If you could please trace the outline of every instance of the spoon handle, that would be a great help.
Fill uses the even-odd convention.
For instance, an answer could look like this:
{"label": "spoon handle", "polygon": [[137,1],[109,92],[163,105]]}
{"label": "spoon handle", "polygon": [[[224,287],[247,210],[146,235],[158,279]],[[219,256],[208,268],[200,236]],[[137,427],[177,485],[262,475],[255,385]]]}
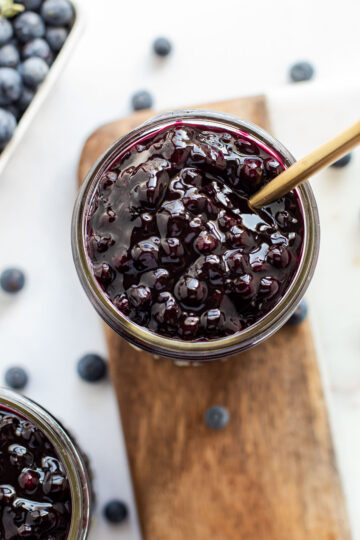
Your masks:
{"label": "spoon handle", "polygon": [[255,208],[259,208],[276,200],[290,191],[303,182],[311,176],[340,158],[354,147],[360,143],[360,120],[356,123],[292,165],[273,180],[262,188],[249,199],[249,206]]}

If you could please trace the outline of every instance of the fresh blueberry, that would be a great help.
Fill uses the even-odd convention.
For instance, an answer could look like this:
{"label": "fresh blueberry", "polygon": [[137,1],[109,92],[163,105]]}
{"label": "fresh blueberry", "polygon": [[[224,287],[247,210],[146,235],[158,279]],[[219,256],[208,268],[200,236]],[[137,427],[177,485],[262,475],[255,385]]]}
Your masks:
{"label": "fresh blueberry", "polygon": [[15,3],[18,3],[24,5],[26,10],[37,10],[39,9],[41,5],[43,0],[15,0]]}
{"label": "fresh blueberry", "polygon": [[22,92],[23,86],[20,74],[15,69],[11,68],[4,67],[0,69],[0,105],[8,105],[13,102],[18,100]]}
{"label": "fresh blueberry", "polygon": [[77,370],[80,377],[84,380],[88,382],[96,382],[104,378],[107,370],[106,363],[102,357],[96,354],[86,354],[78,361]]}
{"label": "fresh blueberry", "polygon": [[205,416],[205,423],[209,428],[217,430],[221,429],[227,425],[229,421],[229,413],[227,409],[222,406],[216,405],[207,409]]}
{"label": "fresh blueberry", "polygon": [[0,46],[3,45],[11,39],[13,35],[13,28],[10,22],[6,18],[0,17]]}
{"label": "fresh blueberry", "polygon": [[47,64],[43,59],[37,57],[27,58],[19,67],[19,70],[25,84],[32,88],[36,88],[45,78],[49,70],[49,66]]}
{"label": "fresh blueberry", "polygon": [[297,325],[304,321],[307,316],[308,312],[308,306],[307,304],[304,300],[300,302],[300,303],[290,318],[287,323],[290,325]]}
{"label": "fresh blueberry", "polygon": [[295,64],[291,66],[290,71],[290,77],[293,82],[307,81],[313,78],[315,72],[313,67],[310,63],[306,61],[295,63]]}
{"label": "fresh blueberry", "polygon": [[105,517],[110,523],[115,524],[119,524],[123,522],[127,518],[128,514],[128,510],[127,506],[124,502],[115,499],[108,502],[105,506],[103,512]]}
{"label": "fresh blueberry", "polygon": [[348,153],[338,160],[333,163],[332,163],[331,167],[336,168],[340,168],[344,167],[349,164],[352,158],[352,153]]}
{"label": "fresh blueberry", "polygon": [[10,113],[14,116],[17,122],[20,118],[22,113],[17,105],[17,103],[12,103],[12,104],[5,106],[4,107],[5,110]]}
{"label": "fresh blueberry", "polygon": [[153,45],[153,49],[156,54],[163,57],[169,55],[172,49],[172,47],[171,43],[167,38],[163,37],[159,37],[154,41]]}
{"label": "fresh blueberry", "polygon": [[46,31],[46,39],[49,44],[51,48],[54,52],[58,52],[62,47],[66,40],[68,36],[68,30],[64,27],[49,27]]}
{"label": "fresh blueberry", "polygon": [[20,61],[20,56],[18,50],[14,45],[9,43],[5,45],[0,48],[0,67],[8,67],[13,68],[17,66]]}
{"label": "fresh blueberry", "polygon": [[29,88],[25,87],[24,87],[20,97],[18,101],[16,103],[18,109],[20,113],[23,113],[27,108],[30,104],[34,98],[35,92]]}
{"label": "fresh blueberry", "polygon": [[133,95],[131,100],[133,109],[135,110],[139,110],[148,109],[152,107],[153,103],[153,99],[151,95],[148,91],[144,90],[140,90]]}
{"label": "fresh blueberry", "polygon": [[28,381],[28,376],[26,372],[23,368],[19,367],[10,367],[5,373],[5,383],[10,387],[17,390],[22,389],[27,385]]}
{"label": "fresh blueberry", "polygon": [[53,60],[53,54],[48,43],[43,39],[37,38],[33,40],[26,43],[23,48],[22,53],[23,58],[26,59],[33,57],[38,57],[45,61],[49,66]]}
{"label": "fresh blueberry", "polygon": [[[19,269],[15,268],[8,268],[1,273],[0,278],[0,285],[3,290],[8,293],[17,293],[24,287],[25,281],[25,276],[23,272]],[[1,134],[1,126],[0,128],[0,136]],[[6,114],[11,114],[10,112]]]}
{"label": "fresh blueberry", "polygon": [[21,42],[26,42],[36,38],[44,37],[45,33],[45,25],[43,20],[38,13],[31,11],[26,11],[15,18],[14,26],[15,34]]}
{"label": "fresh blueberry", "polygon": [[15,130],[17,125],[16,116],[13,112],[0,108],[0,148],[2,149],[11,138]]}
{"label": "fresh blueberry", "polygon": [[41,14],[46,23],[55,26],[68,25],[72,20],[74,15],[73,8],[71,4],[68,0],[46,0],[42,6],[41,10]]}

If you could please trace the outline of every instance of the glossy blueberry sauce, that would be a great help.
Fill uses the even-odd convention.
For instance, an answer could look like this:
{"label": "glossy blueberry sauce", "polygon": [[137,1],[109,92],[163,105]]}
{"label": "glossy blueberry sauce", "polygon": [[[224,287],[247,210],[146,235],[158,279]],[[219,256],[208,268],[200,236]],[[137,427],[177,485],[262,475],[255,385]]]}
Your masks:
{"label": "glossy blueberry sauce", "polygon": [[27,419],[8,409],[0,407],[0,540],[17,540],[24,538],[31,540],[65,540],[69,531],[71,518],[71,493],[64,467],[52,444],[42,431]]}
{"label": "glossy blueberry sauce", "polygon": [[179,339],[204,341],[233,334],[253,324],[270,311],[286,292],[298,267],[303,243],[304,225],[300,203],[295,193],[290,193],[256,213],[248,207],[248,197],[280,173],[285,167],[274,152],[243,133],[206,126],[177,123],[149,135],[120,155],[101,177],[91,202],[86,224],[86,240],[89,262],[98,283],[117,310],[134,322],[158,334]]}

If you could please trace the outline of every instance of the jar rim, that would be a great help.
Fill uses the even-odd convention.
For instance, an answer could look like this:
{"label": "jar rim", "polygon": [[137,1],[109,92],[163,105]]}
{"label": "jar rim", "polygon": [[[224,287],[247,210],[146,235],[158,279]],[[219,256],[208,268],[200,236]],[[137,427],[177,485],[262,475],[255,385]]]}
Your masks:
{"label": "jar rim", "polygon": [[282,157],[285,167],[289,166],[296,161],[292,155],[277,139],[255,124],[231,114],[200,109],[178,110],[161,114],[151,118],[113,143],[96,162],[87,175],[80,190],[74,209],[72,227],[72,245],[74,262],[81,282],[93,305],[100,315],[110,327],[132,344],[158,355],[181,360],[208,360],[225,357],[247,349],[259,343],[274,333],[292,314],[305,292],[313,274],[315,268],[319,250],[319,218],[315,199],[310,185],[306,182],[294,190],[298,196],[304,220],[304,230],[303,247],[299,264],[291,283],[280,300],[267,314],[250,326],[232,335],[207,341],[189,341],[162,336],[134,323],[119,312],[107,297],[96,280],[90,268],[86,247],[86,233],[85,229],[87,210],[100,177],[117,158],[121,150],[132,146],[137,140],[154,132],[172,125],[176,122],[187,123],[198,121],[201,126],[216,126],[243,132],[258,142],[263,143]]}
{"label": "jar rim", "polygon": [[92,500],[91,484],[88,471],[81,454],[78,448],[67,431],[55,417],[40,405],[31,399],[7,388],[0,387],[0,408],[5,407],[29,420],[43,432],[53,445],[57,454],[65,468],[70,487],[72,507],[70,528],[68,533],[67,540],[85,540],[88,534],[90,523]]}

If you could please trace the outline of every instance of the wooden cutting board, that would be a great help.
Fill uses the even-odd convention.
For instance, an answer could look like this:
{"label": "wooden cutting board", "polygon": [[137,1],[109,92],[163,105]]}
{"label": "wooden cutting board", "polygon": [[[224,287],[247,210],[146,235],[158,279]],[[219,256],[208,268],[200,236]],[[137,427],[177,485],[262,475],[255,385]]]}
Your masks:
{"label": "wooden cutting board", "polygon": [[[154,358],[147,353],[134,349],[107,327],[106,332],[112,381],[117,395],[144,540],[348,540],[350,536],[343,495],[337,469],[310,325],[306,321],[297,327],[285,327],[263,344],[225,362],[218,361],[198,367],[178,367],[169,360]],[[96,159],[115,140],[153,115],[153,111],[140,111],[129,117],[101,127],[86,142],[79,165],[80,183]],[[261,96],[201,106],[235,114],[270,129],[265,98]],[[215,432],[204,425],[204,415],[207,408],[216,404],[226,406],[230,413],[230,423],[223,429]]]}

